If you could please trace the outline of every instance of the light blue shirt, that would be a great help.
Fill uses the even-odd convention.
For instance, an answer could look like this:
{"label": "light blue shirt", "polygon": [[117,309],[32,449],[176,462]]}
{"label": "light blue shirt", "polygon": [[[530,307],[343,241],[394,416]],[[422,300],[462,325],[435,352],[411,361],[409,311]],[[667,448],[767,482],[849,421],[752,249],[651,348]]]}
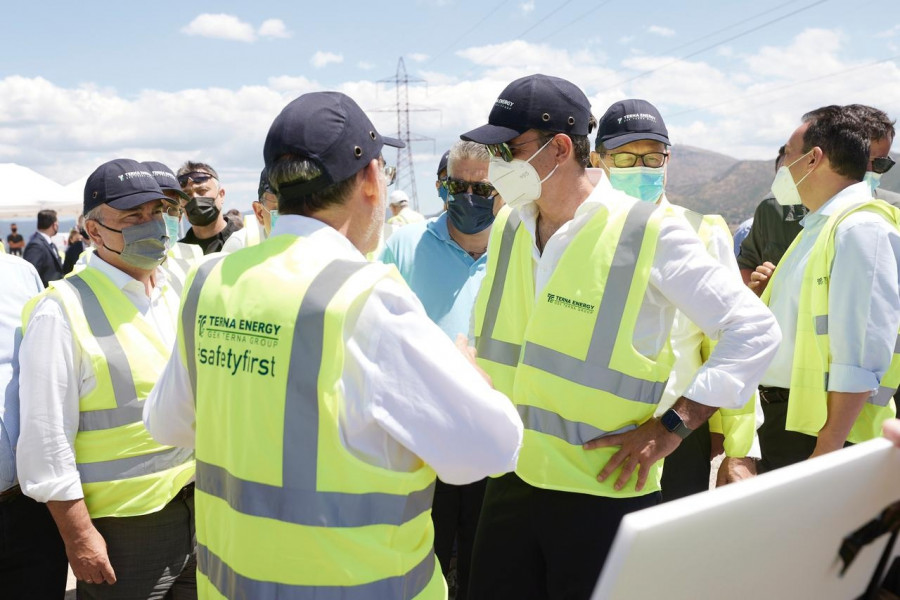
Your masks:
{"label": "light blue shirt", "polygon": [[478,291],[485,274],[486,254],[475,260],[454,241],[450,237],[447,226],[447,212],[434,219],[424,222],[410,224],[398,230],[387,241],[380,258],[383,263],[395,265],[404,279],[423,304],[427,314],[452,340],[459,334],[468,335],[469,323]]}
{"label": "light blue shirt", "polygon": [[[828,326],[831,357],[827,391],[846,392],[876,391],[891,362],[900,325],[900,233],[881,217],[871,212],[859,211],[848,216],[838,225],[835,235],[835,253],[830,277]],[[828,218],[847,204],[872,198],[867,184],[860,183],[847,187],[801,221],[802,228],[796,248],[779,263],[773,285],[769,306],[782,330],[783,339],[774,359],[761,381],[764,386],[790,388],[790,384],[797,326],[797,314],[802,277],[812,249]]]}
{"label": "light blue shirt", "polygon": [[0,492],[9,489],[16,483],[15,450],[19,434],[19,418],[18,351],[22,337],[21,325],[22,319],[21,313],[27,301],[43,291],[44,287],[36,270],[30,263],[18,257],[0,254],[0,330],[0,389],[4,393],[0,399]]}
{"label": "light blue shirt", "polygon": [[745,220],[738,226],[733,235],[733,249],[735,258],[737,258],[740,254],[741,245],[745,238],[749,235],[753,222],[753,217]]}

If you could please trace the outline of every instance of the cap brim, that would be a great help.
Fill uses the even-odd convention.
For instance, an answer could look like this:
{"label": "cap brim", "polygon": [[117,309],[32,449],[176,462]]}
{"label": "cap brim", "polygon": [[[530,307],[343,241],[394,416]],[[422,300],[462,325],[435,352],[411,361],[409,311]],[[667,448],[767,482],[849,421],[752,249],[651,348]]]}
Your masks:
{"label": "cap brim", "polygon": [[168,201],[168,198],[162,194],[152,191],[146,191],[129,195],[106,203],[113,208],[120,210],[128,210],[149,202],[156,200]]}
{"label": "cap brim", "polygon": [[649,140],[658,141],[668,146],[671,144],[668,138],[660,134],[641,132],[630,133],[606,140],[601,140],[604,148],[608,150],[615,149],[632,142],[642,140]]}
{"label": "cap brim", "polygon": [[487,124],[460,135],[460,138],[465,141],[470,141],[487,145],[505,143],[519,136],[527,130],[520,131],[506,127]]}
{"label": "cap brim", "polygon": [[407,145],[402,141],[398,139],[385,136],[381,136],[384,144],[385,145],[397,148],[403,148]]}

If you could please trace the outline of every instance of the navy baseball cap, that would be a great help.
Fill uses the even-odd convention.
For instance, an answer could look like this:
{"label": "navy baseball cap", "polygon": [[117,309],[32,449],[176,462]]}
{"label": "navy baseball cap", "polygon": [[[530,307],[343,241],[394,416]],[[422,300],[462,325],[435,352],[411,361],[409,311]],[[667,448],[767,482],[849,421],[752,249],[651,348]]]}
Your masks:
{"label": "navy baseball cap", "polygon": [[261,172],[258,187],[258,192],[257,197],[261,199],[264,193],[274,193],[269,182],[268,177],[268,170],[264,167]]}
{"label": "navy baseball cap", "polygon": [[601,143],[605,149],[614,149],[631,142],[641,140],[655,140],[671,146],[667,129],[661,115],[654,105],[644,99],[628,99],[612,104],[600,120],[595,145],[595,149],[599,150]]}
{"label": "navy baseball cap", "polygon": [[107,204],[116,209],[127,210],[154,200],[167,200],[155,177],[145,165],[137,161],[129,159],[116,159],[100,165],[88,178],[85,185],[83,213],[86,214],[98,206]]}
{"label": "navy baseball cap", "polygon": [[166,165],[160,162],[154,161],[144,161],[142,164],[149,170],[156,180],[162,190],[167,190],[176,192],[179,197],[186,201],[191,199],[190,196],[183,191],[174,172]]}
{"label": "navy baseball cap", "polygon": [[484,144],[506,143],[530,129],[536,129],[574,135],[588,135],[593,128],[590,103],[584,93],[573,83],[561,78],[539,74],[535,74],[513,81],[502,91],[491,110],[487,124],[461,135],[461,139]]}
{"label": "navy baseball cap", "polygon": [[[313,194],[331,185],[345,180],[358,172],[379,156],[384,145],[401,148],[406,145],[399,140],[380,135],[364,112],[352,98],[340,92],[314,92],[305,94],[290,102],[274,120],[266,137],[263,154],[266,168],[270,170],[277,160],[284,155],[293,155],[314,161],[322,171],[322,175],[311,181],[291,185],[292,193],[298,196]],[[289,186],[278,186],[281,190]]]}
{"label": "navy baseball cap", "polygon": [[437,177],[440,178],[442,172],[447,171],[450,152],[448,149],[442,156],[439,162],[437,173]]}

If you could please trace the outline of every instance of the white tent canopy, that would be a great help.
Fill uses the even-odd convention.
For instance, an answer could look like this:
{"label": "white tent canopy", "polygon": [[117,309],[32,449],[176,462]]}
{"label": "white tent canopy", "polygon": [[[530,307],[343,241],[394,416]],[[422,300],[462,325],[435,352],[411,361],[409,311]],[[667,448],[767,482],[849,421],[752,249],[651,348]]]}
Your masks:
{"label": "white tent canopy", "polygon": [[66,188],[54,181],[26,167],[12,163],[0,163],[0,218],[34,217],[41,209],[52,208],[63,214],[76,214],[81,212],[82,204],[81,192],[78,193],[77,201],[73,201],[73,196],[64,193]]}

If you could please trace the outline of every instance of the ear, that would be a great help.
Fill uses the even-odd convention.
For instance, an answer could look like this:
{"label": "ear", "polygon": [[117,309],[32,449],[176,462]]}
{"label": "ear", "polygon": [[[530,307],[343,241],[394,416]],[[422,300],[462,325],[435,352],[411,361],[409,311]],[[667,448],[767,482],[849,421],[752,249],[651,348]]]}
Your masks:
{"label": "ear", "polygon": [[101,247],[103,244],[99,232],[101,228],[97,222],[93,220],[85,220],[84,226],[85,230],[88,234],[91,244],[95,247]]}
{"label": "ear", "polygon": [[255,216],[260,226],[264,226],[263,213],[263,209],[262,205],[260,201],[253,201],[251,206]]}
{"label": "ear", "polygon": [[216,196],[217,199],[221,199],[224,200],[225,194],[225,188],[220,187],[218,192]]}
{"label": "ear", "polygon": [[555,158],[561,163],[563,163],[574,155],[574,146],[570,136],[563,134],[556,134],[553,139],[550,146],[555,150]]}
{"label": "ear", "polygon": [[381,170],[377,159],[372,159],[370,162],[358,175],[361,179],[360,186],[360,191],[366,203],[377,205],[379,201],[380,189],[382,184],[379,172]]}
{"label": "ear", "polygon": [[811,149],[808,161],[809,166],[815,167],[822,162],[825,157],[823,152],[821,148],[816,146]]}

